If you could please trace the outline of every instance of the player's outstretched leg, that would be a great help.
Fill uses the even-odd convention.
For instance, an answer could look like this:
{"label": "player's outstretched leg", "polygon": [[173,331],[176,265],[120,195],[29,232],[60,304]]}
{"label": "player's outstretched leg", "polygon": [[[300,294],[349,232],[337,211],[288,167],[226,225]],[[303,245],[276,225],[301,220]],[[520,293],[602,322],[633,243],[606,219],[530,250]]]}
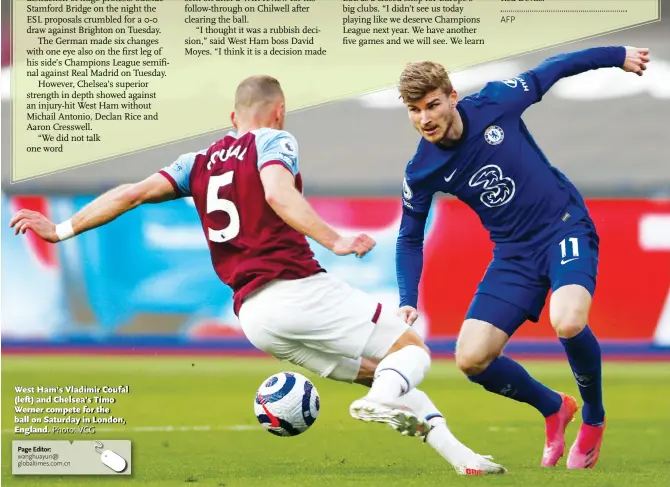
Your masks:
{"label": "player's outstretched leg", "polygon": [[[350,411],[352,417],[364,421],[372,421],[390,424],[394,429],[412,436],[421,436],[430,427],[424,419],[415,415],[412,411],[405,408],[399,408],[394,405],[399,398],[420,384],[429,369],[431,361],[429,351],[419,336],[400,320],[394,317],[384,317],[385,320],[396,320],[396,326],[404,325],[407,329],[395,342],[386,353],[369,347],[366,352],[374,358],[381,358],[376,368],[370,390],[367,395],[351,404]],[[383,330],[386,325],[381,318],[377,325],[381,327],[380,334],[384,334]],[[374,332],[369,343],[373,344],[377,341]]]}
{"label": "player's outstretched leg", "polygon": [[492,461],[492,457],[477,454],[458,440],[449,429],[445,419],[442,414],[424,392],[415,388],[397,400],[397,404],[407,407],[428,422],[429,429],[423,437],[425,441],[453,466],[457,473],[461,475],[472,475],[503,474],[508,471],[502,466]]}
{"label": "player's outstretched leg", "polygon": [[583,422],[575,442],[568,453],[567,468],[593,468],[598,460],[605,427],[605,412],[603,404],[602,391],[601,350],[597,339],[586,323],[591,302],[591,294],[587,289],[579,285],[566,285],[555,290],[552,296],[550,306],[550,319],[564,347],[584,404],[582,412]]}
{"label": "player's outstretched leg", "polygon": [[430,367],[431,360],[429,351],[421,337],[393,312],[387,310],[379,304],[377,311],[370,324],[374,324],[359,356],[378,361],[369,393],[362,398],[353,402],[350,407],[350,413],[355,419],[385,423],[402,432],[416,436],[429,429],[425,419],[418,417],[411,411],[406,408],[399,408],[393,405],[397,399],[419,385]]}
{"label": "player's outstretched leg", "polygon": [[[492,461],[492,457],[477,454],[458,440],[449,429],[445,419],[442,414],[424,392],[415,388],[402,396],[390,406],[398,410],[410,413],[405,417],[414,419],[406,422],[411,428],[397,428],[394,424],[390,425],[403,434],[410,436],[419,436],[449,463],[450,463],[459,475],[474,475],[503,474],[508,471],[502,466]],[[372,383],[378,361],[363,359],[355,382],[370,387]]]}
{"label": "player's outstretched leg", "polygon": [[[373,421],[387,424],[393,429],[405,436],[411,436],[424,437],[430,429],[430,425],[428,421],[401,402],[402,396],[397,401],[390,401],[386,404],[374,404],[375,414],[371,411],[364,411],[368,405],[367,396],[352,403],[349,410],[353,418],[369,422]],[[365,386],[371,388],[374,381],[375,374],[379,361],[361,357],[357,377],[352,381]]]}
{"label": "player's outstretched leg", "polygon": [[[578,408],[574,398],[556,392],[536,380],[517,362],[500,354],[509,337],[508,333],[484,320],[466,319],[461,329],[456,348],[456,361],[458,366],[471,381],[484,387],[487,391],[529,404],[541,413],[545,419],[545,430],[546,436],[541,465],[547,467],[554,466],[563,455],[565,450],[565,431]],[[510,335],[525,319],[525,314],[519,309],[519,315],[515,317],[516,311],[513,306],[491,297],[486,297],[487,302],[475,300],[476,309],[496,311],[501,318],[507,316],[504,328],[511,330]],[[507,311],[505,306],[512,307]]]}

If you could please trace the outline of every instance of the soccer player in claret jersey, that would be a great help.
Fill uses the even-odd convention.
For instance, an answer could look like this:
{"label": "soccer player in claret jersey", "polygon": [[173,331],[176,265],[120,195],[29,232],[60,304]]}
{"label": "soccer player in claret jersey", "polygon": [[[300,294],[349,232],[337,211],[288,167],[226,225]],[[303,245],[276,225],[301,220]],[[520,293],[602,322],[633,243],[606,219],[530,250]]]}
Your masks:
{"label": "soccer player in claret jersey", "polygon": [[520,364],[500,354],[507,341],[526,320],[537,321],[551,288],[550,320],[566,352],[584,404],[581,428],[567,458],[567,468],[592,468],[598,460],[605,426],[605,413],[602,397],[600,346],[587,321],[596,282],[599,238],[584,201],[575,186],[546,159],[521,118],[526,108],[539,101],[559,79],[597,68],[616,67],[642,76],[649,58],[648,50],[615,46],[588,49],[549,58],[535,68],[510,79],[488,83],[480,92],[459,100],[443,65],[427,61],[408,64],[398,82],[400,95],[407,107],[411,122],[422,137],[406,169],[403,187],[403,216],[397,244],[396,264],[401,298],[399,314],[410,324],[415,320],[422,261],[425,222],[435,193],[452,193],[476,212],[494,244],[493,258],[473,298],[457,340],[456,365],[473,381],[491,392],[530,404],[546,418],[546,441],[541,465],[554,467],[565,452],[565,430],[578,408],[576,399],[554,391],[532,378]]}
{"label": "soccer player in claret jersey", "polygon": [[46,241],[55,243],[105,224],[143,203],[156,203],[181,197],[192,196],[210,250],[213,266],[220,279],[234,290],[234,307],[244,333],[253,345],[281,360],[285,360],[331,379],[370,386],[369,394],[351,404],[350,413],[355,419],[385,423],[405,435],[420,436],[462,475],[498,474],[507,471],[487,457],[477,454],[458,441],[449,430],[443,417],[425,393],[416,388],[430,367],[431,359],[423,340],[395,313],[385,309],[369,295],[326,273],[315,259],[305,234],[338,255],[364,255],[373,248],[375,240],[364,234],[344,238],[322,220],[303,197],[297,140],[284,129],[285,109],[283,92],[277,79],[266,76],[254,76],[243,81],[237,88],[232,122],[236,130],[199,152],[184,154],[168,167],[138,183],[121,186],[99,197],[67,221],[56,225],[36,211],[20,210],[10,221],[17,234],[30,230]]}

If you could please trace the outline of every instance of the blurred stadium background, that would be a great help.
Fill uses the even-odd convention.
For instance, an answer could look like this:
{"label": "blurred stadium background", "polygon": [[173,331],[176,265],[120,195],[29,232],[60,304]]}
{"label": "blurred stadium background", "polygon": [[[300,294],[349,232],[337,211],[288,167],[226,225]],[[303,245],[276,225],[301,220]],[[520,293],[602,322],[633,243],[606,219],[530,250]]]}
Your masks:
{"label": "blurred stadium background", "polygon": [[[650,47],[654,59],[641,79],[614,69],[591,72],[558,82],[544,101],[528,110],[525,120],[550,159],[576,183],[586,196],[602,238],[600,280],[591,321],[609,357],[667,357],[670,352],[670,74],[670,21],[665,21],[477,67],[453,75],[455,86],[463,95],[479,89],[489,79],[511,77],[555,53],[597,45],[620,44]],[[103,228],[55,246],[2,231],[2,344],[4,352],[32,350],[119,351],[198,351],[209,353],[252,351],[240,331],[232,309],[231,293],[214,275],[197,217],[189,199],[138,209]],[[325,267],[395,307],[397,299],[394,265],[395,238],[400,214],[400,191],[404,165],[411,156],[417,139],[393,88],[288,115],[288,126],[301,144],[306,192],[323,216],[345,231],[366,230],[378,240],[378,247],[366,259],[336,258],[315,246],[316,254]],[[422,322],[417,326],[437,352],[449,354],[469,300],[489,260],[491,247],[474,214],[453,199],[441,198],[433,211],[427,236],[426,262],[421,295]],[[25,207],[41,210],[55,220],[63,220],[107,188],[140,179],[173,161],[179,154],[208,146],[217,134],[16,184],[10,184],[10,102],[7,76],[12,69],[9,24],[2,37],[2,224],[5,229],[14,210]],[[547,356],[561,351],[544,314],[541,324],[525,326],[509,351]],[[4,14],[9,2],[1,2]],[[670,0],[662,2],[670,10]]]}

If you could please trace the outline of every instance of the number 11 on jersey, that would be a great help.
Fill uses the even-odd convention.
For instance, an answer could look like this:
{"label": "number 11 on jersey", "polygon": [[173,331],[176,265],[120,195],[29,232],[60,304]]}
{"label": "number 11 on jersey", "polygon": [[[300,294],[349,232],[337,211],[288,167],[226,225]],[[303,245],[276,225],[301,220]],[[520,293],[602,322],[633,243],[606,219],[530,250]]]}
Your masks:
{"label": "number 11 on jersey", "polygon": [[[579,258],[578,237],[571,237],[562,240],[559,245],[561,249],[561,256],[562,258],[561,263],[562,265]],[[567,242],[571,243],[570,244],[570,248],[571,254],[572,255],[568,256],[567,251]]]}

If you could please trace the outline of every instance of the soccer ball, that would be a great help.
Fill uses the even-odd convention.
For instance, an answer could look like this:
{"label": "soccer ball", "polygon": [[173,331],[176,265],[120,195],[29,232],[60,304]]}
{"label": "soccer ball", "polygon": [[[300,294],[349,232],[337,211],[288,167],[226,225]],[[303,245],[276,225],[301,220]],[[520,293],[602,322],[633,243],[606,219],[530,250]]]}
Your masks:
{"label": "soccer ball", "polygon": [[278,436],[296,436],[306,431],[316,421],[320,407],[320,401],[318,392],[312,383],[303,375],[293,372],[282,372],[273,375],[266,379],[257,390],[254,402],[254,410],[259,423],[271,433]]}

